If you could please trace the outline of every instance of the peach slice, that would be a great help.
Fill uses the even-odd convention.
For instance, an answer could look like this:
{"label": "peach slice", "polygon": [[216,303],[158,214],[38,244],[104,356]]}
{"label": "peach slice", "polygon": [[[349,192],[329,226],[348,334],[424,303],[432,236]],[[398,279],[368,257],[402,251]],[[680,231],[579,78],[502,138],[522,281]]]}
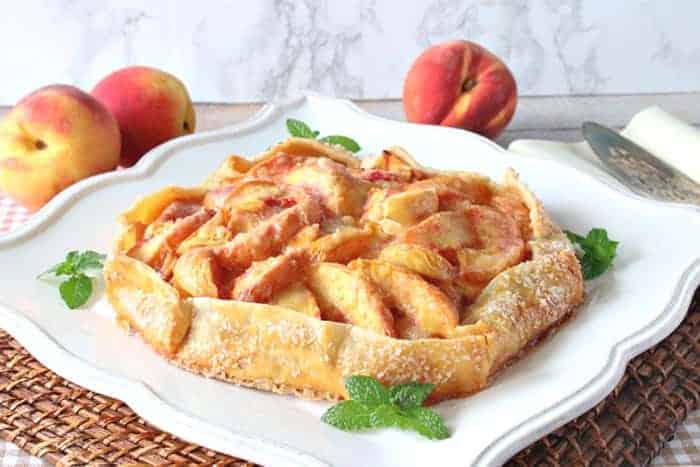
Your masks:
{"label": "peach slice", "polygon": [[368,183],[355,177],[342,165],[327,159],[310,159],[300,166],[291,170],[280,179],[285,183],[304,188],[319,196],[323,203],[333,214],[342,216],[346,215],[360,217],[370,187]]}
{"label": "peach slice", "polygon": [[439,202],[436,190],[427,188],[428,189],[410,189],[398,194],[388,197],[384,204],[384,209],[385,217],[406,226],[414,224],[437,212],[439,207]]}
{"label": "peach slice", "polygon": [[262,261],[255,262],[240,276],[236,279],[232,293],[233,300],[263,303],[267,302],[271,297],[291,284],[295,277],[301,276],[308,262],[308,258],[303,250],[296,250],[276,257],[272,257]]}
{"label": "peach slice", "polygon": [[139,200],[120,216],[120,220],[125,223],[139,223],[144,225],[148,225],[154,222],[168,206],[177,201],[188,202],[202,202],[207,192],[205,188],[186,188],[174,186],[169,186],[146,196]]}
{"label": "peach slice", "polygon": [[151,224],[146,231],[147,238],[144,242],[134,247],[128,252],[129,256],[139,259],[155,268],[161,269],[161,272],[165,272],[162,267],[166,261],[167,252],[174,253],[182,241],[188,237],[214,216],[214,212],[210,210],[201,208],[196,212],[188,216],[171,221],[159,223]]}
{"label": "peach slice", "polygon": [[348,323],[371,330],[380,334],[392,337],[396,336],[393,316],[383,302],[380,294],[370,280],[360,271],[354,271],[343,265],[332,263],[320,263],[311,267],[308,276],[308,285],[317,299],[320,306],[323,319]]}
{"label": "peach slice", "polygon": [[252,162],[240,156],[232,155],[225,160],[217,170],[208,176],[202,184],[205,187],[209,189],[214,189],[224,187],[232,184],[244,176],[247,171],[253,166]]}
{"label": "peach slice", "polygon": [[476,301],[476,300],[488,283],[489,282],[482,282],[470,280],[464,277],[458,277],[451,285],[458,294],[465,300],[464,304],[470,304]]}
{"label": "peach slice", "polygon": [[474,226],[480,249],[466,248],[456,252],[460,267],[460,276],[471,282],[486,282],[505,269],[522,261],[525,253],[525,245],[515,220],[490,207],[482,206],[474,206],[467,209],[464,214]]}
{"label": "peach slice", "polygon": [[226,228],[227,221],[225,211],[220,210],[211,218],[180,244],[177,249],[177,253],[181,255],[190,250],[195,248],[221,245],[229,241],[232,237],[232,232]]}
{"label": "peach slice", "polygon": [[293,155],[283,152],[272,154],[254,163],[253,167],[246,174],[254,179],[273,180],[277,180],[283,175],[288,173],[292,170],[304,164],[310,157],[298,155]]}
{"label": "peach slice", "polygon": [[419,223],[407,229],[398,239],[401,242],[418,244],[434,250],[454,250],[469,246],[475,245],[478,239],[475,232],[472,224],[462,212],[454,211],[436,213]]}
{"label": "peach slice", "polygon": [[395,146],[384,150],[376,156],[364,159],[361,164],[362,169],[361,178],[374,182],[409,182],[416,179],[424,178],[427,174],[425,170],[405,149]]}
{"label": "peach slice", "polygon": [[378,222],[384,218],[384,202],[391,193],[390,189],[373,187],[369,190],[364,207],[363,219],[371,220]]}
{"label": "peach slice", "polygon": [[263,180],[250,179],[248,180],[240,180],[231,185],[210,191],[206,196],[203,203],[205,206],[214,209],[228,209],[253,210],[263,208],[265,199],[275,199],[280,197],[283,191],[279,184],[271,181]]}
{"label": "peach slice", "polygon": [[320,224],[316,223],[304,227],[290,239],[287,245],[286,249],[309,249],[313,242],[321,236],[321,229]]}
{"label": "peach slice", "polygon": [[290,285],[284,289],[278,292],[270,299],[269,304],[291,309],[317,319],[321,319],[321,312],[313,293],[301,282],[297,282]]}
{"label": "peach slice", "polygon": [[410,185],[407,189],[420,189],[432,188],[436,191],[440,201],[440,209],[445,210],[452,210],[465,201],[467,201],[472,204],[484,204],[488,203],[492,195],[490,181],[486,178],[480,175],[476,174],[463,173],[458,175],[441,175],[424,180],[418,181]]}
{"label": "peach slice", "polygon": [[407,324],[404,320],[404,332],[407,336],[420,337],[437,336],[446,337],[459,322],[459,314],[453,302],[437,287],[427,282],[418,275],[406,269],[381,260],[371,260],[359,259],[350,263],[349,268],[363,272],[383,293],[400,313],[410,319],[417,329],[405,326]]}
{"label": "peach slice", "polygon": [[124,255],[119,255],[105,262],[104,273],[107,297],[109,301],[116,310],[117,320],[143,335],[146,340],[160,353],[169,356],[175,355],[191,324],[192,316],[191,308],[182,301],[176,289],[162,279],[154,270],[144,263]]}
{"label": "peach slice", "polygon": [[246,269],[255,261],[259,261],[278,254],[292,237],[298,233],[305,226],[319,222],[321,218],[321,209],[318,203],[313,198],[308,198],[295,205],[272,216],[247,232],[238,234],[230,241],[223,245],[214,248],[215,253],[225,268],[232,270]]}
{"label": "peach slice", "polygon": [[530,213],[529,209],[525,205],[515,194],[506,193],[502,193],[493,197],[490,203],[490,205],[507,216],[513,218],[518,226],[521,233],[522,238],[527,239],[532,236]]}
{"label": "peach slice", "polygon": [[326,144],[317,140],[295,137],[291,137],[284,141],[271,147],[271,148],[255,157],[253,161],[257,163],[264,162],[282,153],[292,156],[313,157],[326,157],[347,167],[356,168],[360,167],[360,161],[350,152],[339,146]]}
{"label": "peach slice", "polygon": [[405,226],[413,225],[438,211],[439,203],[437,194],[435,189],[430,188],[419,188],[401,192],[393,195],[387,195],[382,199],[382,193],[375,191],[368,202],[368,209],[365,216],[368,219],[379,221],[383,219],[389,219]]}
{"label": "peach slice", "polygon": [[187,201],[182,201],[178,200],[170,204],[157,218],[154,223],[168,222],[168,221],[180,219],[194,214],[201,209],[201,205],[199,202]]}
{"label": "peach slice", "polygon": [[321,237],[311,243],[309,247],[309,251],[314,262],[325,262],[344,263],[358,256],[371,249],[373,241],[376,237],[375,232],[369,228],[360,228],[349,226],[342,226],[335,232]]}
{"label": "peach slice", "polygon": [[379,259],[405,268],[426,277],[440,281],[448,281],[456,277],[456,268],[445,258],[435,251],[418,244],[394,243],[384,248],[379,255]]}
{"label": "peach slice", "polygon": [[306,157],[281,153],[272,156],[255,165],[248,173],[251,177],[274,181],[298,187],[317,196],[328,209],[335,215],[343,215],[360,216],[370,185],[354,176],[347,167],[342,164],[326,158]]}
{"label": "peach slice", "polygon": [[220,295],[219,284],[222,278],[222,272],[211,249],[205,248],[197,248],[187,252],[178,258],[173,267],[173,276],[172,280],[175,287],[190,296],[197,297],[207,297],[218,298]]}
{"label": "peach slice", "polygon": [[414,169],[424,169],[404,148],[397,146],[393,146],[382,151],[381,153],[374,157],[364,159],[361,163],[362,169],[377,169],[396,173],[409,172]]}

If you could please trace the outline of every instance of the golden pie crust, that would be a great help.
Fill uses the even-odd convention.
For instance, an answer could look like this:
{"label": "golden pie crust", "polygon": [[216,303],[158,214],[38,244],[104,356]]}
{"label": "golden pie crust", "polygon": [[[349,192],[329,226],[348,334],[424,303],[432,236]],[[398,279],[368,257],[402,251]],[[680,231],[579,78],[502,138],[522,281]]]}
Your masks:
{"label": "golden pie crust", "polygon": [[119,229],[112,252],[105,266],[106,291],[119,323],[136,332],[156,351],[181,368],[245,386],[314,398],[345,399],[344,377],[359,374],[373,376],[389,386],[413,380],[435,384],[432,401],[462,396],[485,388],[496,372],[570,315],[583,300],[583,279],[573,246],[511,169],[506,172],[502,185],[471,172],[440,172],[419,165],[406,151],[395,146],[362,161],[340,147],[292,137],[253,159],[231,156],[201,185],[193,188],[167,187],[140,200],[119,217]]}

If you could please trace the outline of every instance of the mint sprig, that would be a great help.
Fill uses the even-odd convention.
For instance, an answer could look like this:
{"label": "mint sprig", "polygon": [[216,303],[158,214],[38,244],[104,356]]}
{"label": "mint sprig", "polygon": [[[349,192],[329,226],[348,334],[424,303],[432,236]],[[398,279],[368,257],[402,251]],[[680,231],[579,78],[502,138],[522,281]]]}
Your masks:
{"label": "mint sprig", "polygon": [[53,266],[46,271],[40,274],[36,279],[43,280],[51,276],[56,277],[66,277],[59,285],[59,292],[66,305],[71,309],[76,309],[86,303],[92,294],[93,290],[92,278],[87,274],[88,272],[101,269],[107,256],[91,250],[87,250],[82,252],[72,251],[67,254],[64,261]]}
{"label": "mint sprig", "polygon": [[609,239],[607,231],[601,228],[592,228],[585,237],[569,231],[565,231],[568,238],[576,247],[578,257],[581,264],[584,279],[588,280],[593,279],[601,275],[611,267],[616,256],[619,242],[615,241]]}
{"label": "mint sprig", "polygon": [[286,120],[287,128],[291,136],[310,139],[317,139],[322,142],[333,145],[338,145],[354,153],[360,151],[361,147],[356,141],[349,137],[340,135],[328,135],[318,139],[319,132],[311,129],[305,122],[295,119],[290,118]]}
{"label": "mint sprig", "polygon": [[358,143],[354,140],[348,137],[340,135],[331,135],[320,138],[319,141],[329,144],[334,145],[339,145],[352,152],[355,153],[361,150],[361,148]]}
{"label": "mint sprig", "polygon": [[386,428],[393,427],[405,430],[413,430],[430,439],[439,440],[448,438],[450,434],[441,417],[431,409],[421,406],[434,388],[434,385],[415,382],[406,383],[387,388],[374,378],[367,376],[357,375],[346,378],[345,384],[350,400],[341,402],[328,409],[322,417],[322,421],[344,431],[362,431],[374,428]]}
{"label": "mint sprig", "polygon": [[316,139],[319,134],[319,131],[313,131],[307,124],[302,121],[294,119],[286,119],[286,125],[288,130],[291,135],[296,137],[312,139]]}

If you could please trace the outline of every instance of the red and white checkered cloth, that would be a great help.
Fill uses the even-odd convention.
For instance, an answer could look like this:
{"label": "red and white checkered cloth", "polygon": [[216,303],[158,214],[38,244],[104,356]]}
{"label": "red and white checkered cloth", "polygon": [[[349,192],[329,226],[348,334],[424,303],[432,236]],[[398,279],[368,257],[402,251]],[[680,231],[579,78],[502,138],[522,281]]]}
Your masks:
{"label": "red and white checkered cloth", "polygon": [[0,193],[0,234],[4,234],[18,227],[28,220],[31,215],[28,211],[9,198]]}
{"label": "red and white checkered cloth", "polygon": [[49,466],[52,465],[39,458],[32,456],[11,443],[0,440],[0,465],[6,467],[42,467]]}
{"label": "red and white checkered cloth", "polygon": [[[684,425],[678,428],[676,435],[663,452],[654,460],[653,465],[660,466],[685,466],[700,465],[700,411],[694,411],[687,419]],[[28,211],[0,193],[0,235],[7,233],[21,225],[32,216]],[[22,451],[13,444],[0,440],[0,466],[39,466],[48,465],[41,460]]]}

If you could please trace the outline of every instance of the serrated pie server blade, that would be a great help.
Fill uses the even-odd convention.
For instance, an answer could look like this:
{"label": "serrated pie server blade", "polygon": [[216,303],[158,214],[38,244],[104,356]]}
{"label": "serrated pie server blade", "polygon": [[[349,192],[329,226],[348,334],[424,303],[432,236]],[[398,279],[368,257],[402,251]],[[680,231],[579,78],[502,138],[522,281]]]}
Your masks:
{"label": "serrated pie server blade", "polygon": [[700,185],[678,170],[658,158],[640,146],[616,132],[602,125],[592,122],[585,122],[582,127],[583,136],[599,159],[614,177],[637,194],[659,200],[668,202],[700,204]]}

